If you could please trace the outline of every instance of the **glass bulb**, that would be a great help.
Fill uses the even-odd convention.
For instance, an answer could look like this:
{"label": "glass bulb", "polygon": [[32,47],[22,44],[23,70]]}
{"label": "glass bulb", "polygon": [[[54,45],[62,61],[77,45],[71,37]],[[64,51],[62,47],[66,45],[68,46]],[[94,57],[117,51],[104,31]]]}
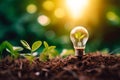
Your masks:
{"label": "glass bulb", "polygon": [[89,36],[88,31],[82,26],[78,26],[74,28],[73,28],[70,34],[70,38],[73,44],[75,51],[75,55],[79,57],[83,57],[82,56],[84,53],[85,46]]}

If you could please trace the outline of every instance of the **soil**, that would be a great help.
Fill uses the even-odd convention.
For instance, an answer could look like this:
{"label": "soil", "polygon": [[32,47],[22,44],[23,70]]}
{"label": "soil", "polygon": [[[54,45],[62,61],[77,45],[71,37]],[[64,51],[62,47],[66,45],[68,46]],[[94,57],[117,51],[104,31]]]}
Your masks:
{"label": "soil", "polygon": [[71,80],[120,80],[120,56],[110,55],[104,55],[99,52],[95,52],[97,53],[91,53],[84,55],[81,59],[74,56],[69,56],[66,58],[57,57],[57,58],[50,60],[46,62],[44,62],[38,61],[40,60],[36,58],[34,62],[32,63],[25,59],[18,59],[14,60],[10,57],[9,56],[5,58],[0,61],[0,80],[68,80],[66,79]]}

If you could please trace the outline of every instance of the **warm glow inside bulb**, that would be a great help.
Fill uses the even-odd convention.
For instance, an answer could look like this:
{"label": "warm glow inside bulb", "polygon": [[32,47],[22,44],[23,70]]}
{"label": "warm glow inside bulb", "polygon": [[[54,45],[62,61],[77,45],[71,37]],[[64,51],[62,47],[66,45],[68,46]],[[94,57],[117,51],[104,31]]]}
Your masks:
{"label": "warm glow inside bulb", "polygon": [[85,46],[89,36],[88,32],[84,27],[80,26],[77,27],[74,28],[74,30],[73,28],[70,34],[70,38],[73,44],[74,48],[78,48],[76,49],[80,48],[78,49],[83,48],[81,49],[85,48]]}

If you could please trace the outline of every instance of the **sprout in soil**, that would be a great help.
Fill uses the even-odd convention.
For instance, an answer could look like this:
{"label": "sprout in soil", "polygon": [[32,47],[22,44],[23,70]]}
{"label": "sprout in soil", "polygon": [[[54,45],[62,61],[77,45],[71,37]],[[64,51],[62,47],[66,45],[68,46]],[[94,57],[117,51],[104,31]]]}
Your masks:
{"label": "sprout in soil", "polygon": [[75,54],[76,56],[81,58],[84,53],[85,46],[89,36],[88,32],[85,28],[81,26],[78,26],[73,29],[72,30],[70,34],[70,38],[73,44],[75,50]]}
{"label": "sprout in soil", "polygon": [[3,51],[6,50],[10,53],[9,56],[10,54],[12,58],[18,58],[19,56],[19,51],[22,51],[24,49],[21,47],[16,46],[16,47],[11,44],[7,41],[5,41],[1,43],[0,48],[0,59],[4,58],[5,57],[5,53],[4,55]]}
{"label": "sprout in soil", "polygon": [[39,60],[42,61],[47,61],[56,57],[59,56],[59,55],[56,49],[55,50],[56,46],[49,46],[49,45],[45,40],[43,43],[45,48],[43,50],[39,57]]}
{"label": "sprout in soil", "polygon": [[22,45],[31,52],[28,54],[23,54],[24,57],[28,59],[31,63],[33,62],[35,57],[34,54],[37,49],[42,45],[42,42],[40,41],[35,41],[30,48],[30,45],[26,42],[28,41],[22,40],[21,41]]}

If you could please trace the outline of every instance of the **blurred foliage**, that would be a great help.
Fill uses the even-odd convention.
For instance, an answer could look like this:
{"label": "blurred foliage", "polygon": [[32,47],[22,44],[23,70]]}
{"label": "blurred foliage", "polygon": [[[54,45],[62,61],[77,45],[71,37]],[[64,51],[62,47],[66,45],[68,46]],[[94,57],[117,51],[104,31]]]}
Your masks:
{"label": "blurred foliage", "polygon": [[71,49],[67,50],[68,49],[63,49],[60,55],[60,56],[64,58],[68,56],[73,55],[75,56],[75,52]]}
{"label": "blurred foliage", "polygon": [[24,40],[28,41],[29,44],[32,44],[35,40],[39,40],[46,41],[51,45],[56,45],[57,49],[61,52],[63,48],[71,49],[72,47],[73,49],[72,44],[69,38],[69,33],[72,28],[79,25],[85,26],[87,28],[90,35],[89,40],[86,47],[86,52],[91,52],[99,50],[103,50],[107,48],[109,52],[113,51],[118,48],[120,47],[120,0],[92,0],[86,12],[83,17],[76,20],[73,20],[69,15],[64,3],[65,0],[16,0],[0,0],[0,43],[1,43],[6,40],[15,45],[21,45],[18,40]]}

